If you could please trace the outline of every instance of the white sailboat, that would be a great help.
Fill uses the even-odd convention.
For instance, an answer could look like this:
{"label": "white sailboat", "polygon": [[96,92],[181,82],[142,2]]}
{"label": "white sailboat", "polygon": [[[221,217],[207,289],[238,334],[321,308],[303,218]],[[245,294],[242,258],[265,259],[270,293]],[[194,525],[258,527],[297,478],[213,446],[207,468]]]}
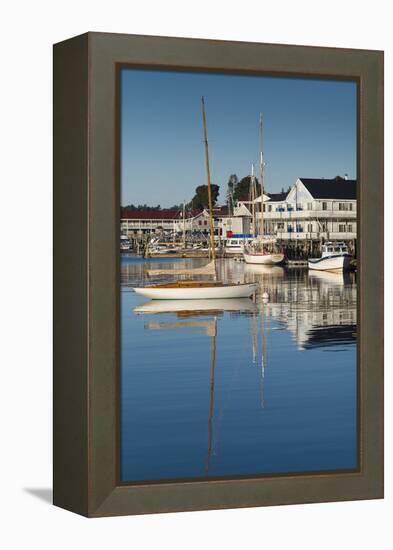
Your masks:
{"label": "white sailboat", "polygon": [[284,261],[284,254],[274,250],[276,243],[276,238],[266,238],[264,234],[264,214],[263,207],[264,185],[264,163],[263,152],[262,129],[262,112],[260,115],[260,180],[261,190],[260,223],[258,227],[257,224],[255,209],[255,182],[254,169],[252,165],[251,183],[253,196],[252,205],[253,224],[254,234],[254,239],[250,246],[246,247],[243,254],[245,262],[249,264],[276,265]]}
{"label": "white sailboat", "polygon": [[183,281],[179,281],[172,283],[168,283],[160,285],[153,285],[140,288],[133,288],[136,293],[147,297],[153,300],[195,300],[218,299],[241,298],[247,298],[254,294],[257,288],[256,283],[236,284],[225,284],[221,282]]}
{"label": "white sailboat", "polygon": [[[204,99],[202,96],[202,113],[204,133],[205,155],[205,159],[207,178],[210,221],[210,244],[211,254],[214,271],[214,281],[203,281],[181,280],[174,282],[164,284],[152,285],[138,288],[134,288],[134,291],[153,300],[190,300],[213,299],[240,298],[248,298],[256,292],[257,286],[255,283],[250,283],[228,284],[217,280],[216,263],[215,264],[216,257],[214,235],[213,206],[212,202],[211,183],[207,134],[205,107],[204,103]],[[182,270],[182,275],[193,274],[193,270]]]}

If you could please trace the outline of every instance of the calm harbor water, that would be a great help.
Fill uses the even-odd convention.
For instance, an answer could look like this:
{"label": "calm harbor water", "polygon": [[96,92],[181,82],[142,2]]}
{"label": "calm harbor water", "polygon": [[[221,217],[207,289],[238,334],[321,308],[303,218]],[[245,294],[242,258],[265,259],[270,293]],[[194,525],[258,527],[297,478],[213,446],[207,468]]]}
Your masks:
{"label": "calm harbor water", "polygon": [[[203,301],[148,301],[132,292],[132,287],[147,284],[145,273],[147,265],[157,267],[157,262],[123,254],[121,262],[121,481],[140,481],[306,472],[357,468],[356,280],[353,274],[344,275],[246,265],[232,260],[219,261],[222,278],[227,281],[258,281],[261,290],[269,292],[269,300],[264,302],[259,291],[255,299]],[[160,266],[194,266],[204,264],[206,260],[179,260],[161,259]]]}

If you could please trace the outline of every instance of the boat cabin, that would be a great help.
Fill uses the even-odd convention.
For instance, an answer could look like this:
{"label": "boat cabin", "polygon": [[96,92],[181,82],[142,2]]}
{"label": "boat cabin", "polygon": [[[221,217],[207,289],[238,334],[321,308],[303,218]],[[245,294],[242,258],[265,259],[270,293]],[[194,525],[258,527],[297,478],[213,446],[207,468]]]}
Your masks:
{"label": "boat cabin", "polygon": [[332,242],[328,242],[323,245],[322,246],[322,257],[325,257],[335,255],[342,255],[349,254],[348,248],[346,244],[343,242],[338,242],[334,243]]}

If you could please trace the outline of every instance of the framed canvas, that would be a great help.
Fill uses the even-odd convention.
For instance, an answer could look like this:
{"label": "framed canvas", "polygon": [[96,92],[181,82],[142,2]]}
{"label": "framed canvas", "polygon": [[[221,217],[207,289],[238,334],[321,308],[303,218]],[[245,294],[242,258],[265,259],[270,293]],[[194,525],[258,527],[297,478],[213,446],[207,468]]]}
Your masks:
{"label": "framed canvas", "polygon": [[372,51],[97,33],[88,33],[54,45],[54,504],[88,517],[383,498],[383,52]]}

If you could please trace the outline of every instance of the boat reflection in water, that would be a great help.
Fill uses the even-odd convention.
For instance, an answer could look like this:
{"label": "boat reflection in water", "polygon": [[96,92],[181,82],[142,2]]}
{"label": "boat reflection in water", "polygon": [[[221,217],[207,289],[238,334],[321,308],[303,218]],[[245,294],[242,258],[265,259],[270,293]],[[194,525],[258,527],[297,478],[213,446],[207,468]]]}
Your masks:
{"label": "boat reflection in water", "polygon": [[314,346],[325,346],[349,343],[355,343],[356,339],[357,305],[357,291],[354,273],[336,273],[301,270],[293,270],[289,277],[284,269],[279,267],[256,266],[246,265],[246,272],[253,276],[253,281],[259,281],[261,289],[269,294],[269,301],[266,306],[268,316],[275,320],[280,321],[293,335],[300,349],[304,349]]}
{"label": "boat reflection in water", "polygon": [[239,298],[239,299],[195,300],[151,300],[134,308],[134,313],[139,314],[143,313],[146,314],[171,313],[195,315],[207,313],[240,312],[255,312],[259,309],[254,302],[247,298]]}
{"label": "boat reflection in water", "polygon": [[[256,299],[182,300],[157,300],[144,302],[129,289],[151,264],[138,261],[134,271],[130,260],[122,272],[121,317],[121,480],[128,481],[213,478],[356,468],[358,459],[356,417],[356,280],[354,274],[338,274],[255,265],[226,260],[217,263],[223,280],[259,283]],[[269,298],[261,299],[265,291]]]}
{"label": "boat reflection in water", "polygon": [[[148,330],[202,329],[203,334],[211,337],[211,375],[209,387],[209,407],[207,433],[207,453],[205,465],[205,477],[209,477],[209,468],[213,447],[213,426],[215,375],[217,340],[217,317],[224,314],[224,312],[251,314],[255,321],[258,314],[258,306],[248,298],[237,299],[201,300],[197,301],[183,300],[152,300],[134,308],[134,314],[150,314],[155,315],[173,313],[180,320],[162,322],[152,321],[145,323],[144,328]],[[261,405],[264,406],[263,397],[263,385],[265,353],[264,348],[264,323],[262,323],[263,330],[262,334],[261,381]],[[255,323],[253,323],[252,337],[253,362],[256,362],[256,330]],[[201,320],[197,318],[214,315],[214,319]],[[263,315],[264,310],[262,305],[261,314]]]}
{"label": "boat reflection in water", "polygon": [[211,337],[211,374],[209,394],[209,407],[207,431],[207,453],[205,465],[205,477],[208,477],[213,444],[213,423],[214,401],[215,370],[216,362],[216,349],[217,327],[217,319],[212,320],[196,321],[166,322],[157,323],[151,322],[146,324],[145,328],[149,330],[162,330],[175,329],[200,328],[204,329],[206,335]]}

